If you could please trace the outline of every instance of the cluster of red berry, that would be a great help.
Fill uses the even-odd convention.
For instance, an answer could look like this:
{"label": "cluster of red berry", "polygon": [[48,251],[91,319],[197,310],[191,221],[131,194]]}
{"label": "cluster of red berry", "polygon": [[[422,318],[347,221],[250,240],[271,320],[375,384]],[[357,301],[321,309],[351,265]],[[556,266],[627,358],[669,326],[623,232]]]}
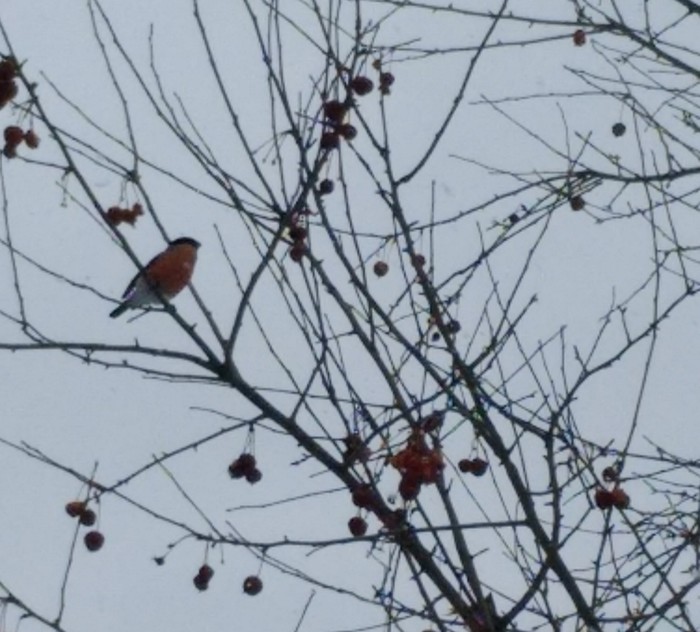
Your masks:
{"label": "cluster of red berry", "polygon": [[0,110],[17,96],[18,90],[15,78],[17,74],[17,65],[14,59],[8,58],[0,62]]}
{"label": "cluster of red berry", "polygon": [[[76,500],[67,503],[65,508],[68,515],[74,518],[78,518],[79,522],[84,526],[91,527],[95,524],[97,517],[94,511],[89,509],[86,502]],[[90,530],[84,537],[84,542],[87,549],[92,552],[100,550],[104,543],[104,536],[99,530]]]}
{"label": "cluster of red berry", "polygon": [[[213,568],[205,562],[199,569],[193,580],[194,586],[200,591],[208,590],[209,584],[215,573]],[[243,591],[247,594],[253,596],[258,594],[262,591],[263,585],[262,581],[257,575],[250,575],[244,579],[243,586]]]}
{"label": "cluster of red berry", "polygon": [[289,256],[295,262],[299,263],[302,259],[307,250],[307,245],[306,240],[308,236],[308,215],[312,213],[308,208],[302,211],[292,213],[289,220],[289,236],[292,241],[292,245],[289,250]]}
{"label": "cluster of red berry", "polygon": [[350,141],[354,140],[357,136],[357,128],[349,123],[344,121],[349,111],[349,101],[344,103],[335,99],[324,102],[322,107],[324,120],[324,130],[321,135],[320,142],[321,149],[330,150],[337,149],[340,145],[341,138]]}
{"label": "cluster of red berry", "polygon": [[141,204],[135,202],[131,209],[126,208],[122,208],[115,206],[111,207],[106,211],[105,216],[106,222],[115,227],[122,223],[126,223],[133,226],[139,216],[143,215],[143,208]]}
{"label": "cluster of red berry", "polygon": [[619,485],[619,472],[617,468],[613,466],[608,466],[603,470],[602,475],[604,481],[615,484],[612,489],[598,488],[595,492],[594,498],[596,506],[601,509],[608,509],[614,507],[618,509],[627,509],[630,504],[630,497]]}
{"label": "cluster of red berry", "polygon": [[5,144],[3,150],[3,155],[7,158],[14,158],[17,154],[16,150],[23,142],[31,149],[36,149],[39,145],[40,140],[34,129],[23,130],[18,126],[12,125],[5,128],[3,133]]}
{"label": "cluster of red berry", "polygon": [[419,494],[423,484],[435,484],[445,466],[441,451],[438,447],[429,448],[423,428],[412,431],[403,449],[389,459],[390,464],[400,472],[401,476],[398,491],[402,498],[407,501],[416,499]]}
{"label": "cluster of red berry", "polygon": [[458,469],[463,473],[470,473],[478,477],[483,476],[486,472],[488,468],[488,462],[480,458],[473,459],[463,459],[458,462]]}
{"label": "cluster of red berry", "polygon": [[200,568],[198,572],[193,579],[193,582],[198,591],[204,591],[208,589],[209,583],[215,573],[212,567],[205,563]]}
{"label": "cluster of red berry", "polygon": [[244,452],[228,466],[228,471],[231,478],[236,479],[245,478],[250,484],[254,484],[258,482],[262,479],[262,473],[257,467],[257,462],[255,457],[253,454]]}

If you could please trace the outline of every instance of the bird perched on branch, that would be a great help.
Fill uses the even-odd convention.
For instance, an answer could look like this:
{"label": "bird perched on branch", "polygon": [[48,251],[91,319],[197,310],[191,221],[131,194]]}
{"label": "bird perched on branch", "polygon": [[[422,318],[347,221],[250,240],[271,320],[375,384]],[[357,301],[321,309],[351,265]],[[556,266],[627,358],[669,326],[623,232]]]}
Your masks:
{"label": "bird perched on branch", "polygon": [[137,308],[152,304],[162,303],[164,299],[169,301],[186,287],[192,276],[197,257],[197,251],[200,246],[200,242],[188,237],[182,237],[170,242],[165,250],[156,256],[132,279],[122,296],[123,300],[119,306],[110,313],[110,317],[116,318],[129,309]]}

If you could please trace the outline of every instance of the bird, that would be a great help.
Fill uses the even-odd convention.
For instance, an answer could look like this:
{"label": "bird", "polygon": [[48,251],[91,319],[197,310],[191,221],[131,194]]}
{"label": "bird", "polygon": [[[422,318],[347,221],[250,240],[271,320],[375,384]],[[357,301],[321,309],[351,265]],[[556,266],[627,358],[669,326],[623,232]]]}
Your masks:
{"label": "bird", "polygon": [[152,304],[162,303],[164,299],[169,301],[185,288],[190,281],[193,273],[197,257],[197,251],[201,244],[193,238],[187,237],[181,237],[170,242],[165,250],[154,257],[144,267],[131,281],[122,295],[122,301],[119,306],[110,313],[110,318],[116,318],[129,309],[133,309]]}

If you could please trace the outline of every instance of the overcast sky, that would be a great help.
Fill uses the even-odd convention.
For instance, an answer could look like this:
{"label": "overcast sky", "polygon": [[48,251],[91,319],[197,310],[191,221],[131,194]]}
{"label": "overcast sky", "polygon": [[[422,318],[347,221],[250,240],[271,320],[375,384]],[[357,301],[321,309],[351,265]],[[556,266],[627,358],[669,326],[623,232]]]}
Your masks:
{"label": "overcast sky", "polygon": [[[230,390],[212,386],[152,380],[127,369],[93,367],[58,351],[1,354],[2,439],[31,446],[86,475],[96,466],[100,482],[114,483],[159,455],[258,413]],[[78,541],[66,594],[65,629],[79,631],[228,629],[293,630],[312,588],[272,568],[262,571],[266,589],[255,599],[241,594],[242,577],[259,572],[259,560],[242,548],[208,553],[216,574],[207,593],[197,594],[191,580],[203,560],[204,544],[192,542],[178,546],[161,568],[152,561],[183,533],[110,496],[101,505],[99,526],[107,538],[103,551],[89,555]],[[47,337],[70,342],[140,343],[189,351],[195,349],[166,314],[150,314],[133,322],[107,317],[136,268],[111,236],[95,224],[74,181],[62,181],[60,171],[20,160],[2,162],[12,236],[18,250],[90,291],[22,265],[23,295],[33,323]],[[579,66],[609,71],[590,43],[578,49],[564,36],[533,48],[509,47],[485,54],[452,128],[406,200],[408,217],[423,222],[430,208],[432,181],[440,216],[450,217],[514,185],[510,178],[492,176],[460,157],[507,169],[562,169],[563,162],[480,100],[538,93],[565,93],[585,88],[566,67]],[[172,479],[226,532],[226,519],[249,539],[346,537],[346,520],[355,513],[346,495],[330,494],[265,511],[228,509],[339,487],[314,464],[290,465],[302,455],[293,441],[271,432],[258,433],[256,447],[264,478],[256,487],[228,479],[225,466],[244,448],[245,434],[239,431],[154,469],[122,489],[130,500],[207,530]],[[557,211],[522,294],[539,298],[524,327],[531,340],[545,339],[566,323],[568,344],[589,348],[611,303],[637,288],[651,271],[651,232],[645,222],[601,222],[611,196],[591,192],[587,212]],[[126,157],[56,95],[49,80],[99,126],[125,139],[124,113],[95,42],[86,3],[5,0],[0,19],[51,117],[65,130]],[[0,445],[0,579],[47,617],[55,617],[76,524],[65,515],[63,504],[85,492],[73,477]],[[177,92],[225,168],[245,181],[251,176],[207,68],[188,1],[104,2],[124,46],[147,75],[149,26],[153,24],[157,65],[169,93]],[[230,209],[180,186],[146,168],[143,181],[171,238],[187,234],[203,242],[193,284],[225,331],[240,295],[218,242],[217,229],[234,255],[239,272],[246,279],[259,259]],[[646,437],[687,458],[697,457],[695,416],[700,400],[695,384],[698,367],[694,345],[697,318],[690,302],[662,334],[639,417],[638,450]],[[398,173],[410,169],[430,141],[470,57],[448,54],[390,66],[397,79],[386,108]],[[247,17],[236,2],[202,1],[204,17],[251,145],[262,147],[270,138],[265,72]],[[633,122],[615,99],[552,98],[506,106],[545,140],[576,155],[587,133],[606,151],[637,161],[634,136],[614,138],[609,130],[616,121]],[[644,358],[641,348],[629,361],[593,383],[572,407],[590,435],[602,443],[624,440],[635,411]],[[160,125],[124,67],[118,64],[142,156],[199,184],[206,193],[222,197]],[[378,572],[366,559],[366,546],[359,543],[306,557],[307,548],[271,549],[269,553],[371,600]],[[472,44],[482,37],[487,23],[475,19],[471,31],[449,16],[407,12],[386,24],[379,38],[391,43],[420,40],[426,46]],[[494,222],[536,201],[532,194],[521,200],[510,198],[454,231],[443,230],[433,259],[444,277],[466,251],[479,251],[479,229],[492,240]],[[320,588],[301,631],[362,629],[382,622],[380,609]],[[324,61],[300,35],[289,28],[287,81],[307,97]],[[356,174],[355,207],[364,209],[363,230],[380,233],[390,227],[371,183],[349,159],[346,167]],[[251,334],[238,352],[252,383],[283,384],[259,338]],[[277,351],[294,356],[295,341],[277,297],[256,302]],[[164,246],[155,225],[143,218],[135,228],[122,231],[143,263]],[[105,207],[120,203],[121,178],[88,165],[84,171]],[[507,287],[517,278],[529,246],[525,242],[494,262],[494,271]],[[18,313],[8,255],[3,251],[0,310]],[[175,300],[178,311],[212,341],[192,296],[185,292]],[[63,164],[43,125],[36,123],[43,144],[26,158]],[[552,0],[539,7],[548,17],[574,20],[572,9]],[[527,25],[499,30],[497,40],[532,36]],[[361,104],[369,122],[378,122],[379,104],[374,94]],[[1,340],[24,340],[15,326],[0,318]],[[649,311],[634,304],[627,315],[633,325],[649,321]],[[401,291],[401,278],[389,277],[384,287],[388,297]],[[19,120],[9,106],[0,112],[1,127]],[[394,245],[379,254],[393,266],[399,255]],[[474,304],[483,299],[490,287],[474,285]],[[466,325],[479,317],[464,306],[460,317]],[[366,392],[380,394],[367,375]],[[15,626],[16,612],[8,611],[7,627]],[[310,17],[298,26],[313,29]],[[531,3],[512,2],[513,11]],[[41,627],[26,621],[22,629]]]}

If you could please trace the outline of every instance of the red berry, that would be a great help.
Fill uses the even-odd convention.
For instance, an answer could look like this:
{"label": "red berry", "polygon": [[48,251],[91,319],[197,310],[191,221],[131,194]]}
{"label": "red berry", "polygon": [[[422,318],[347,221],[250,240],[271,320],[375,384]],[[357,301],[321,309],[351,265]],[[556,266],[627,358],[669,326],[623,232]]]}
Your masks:
{"label": "red berry", "polygon": [[245,477],[248,483],[255,484],[259,482],[262,478],[262,472],[257,468],[247,473],[246,473]]}
{"label": "red berry", "polygon": [[198,591],[204,591],[208,589],[208,584],[209,584],[208,580],[204,577],[198,574],[193,578],[193,582]]}
{"label": "red berry", "polygon": [[375,493],[369,484],[361,484],[352,491],[352,503],[358,507],[368,509],[372,508],[376,501]]}
{"label": "red berry", "polygon": [[79,516],[79,521],[82,525],[87,526],[93,526],[96,521],[96,516],[95,512],[89,509],[85,509]]}
{"label": "red berry", "polygon": [[13,59],[6,59],[0,62],[0,82],[8,82],[12,80],[16,75],[17,68],[16,63]]}
{"label": "red berry", "polygon": [[87,533],[84,537],[84,542],[87,549],[92,552],[99,551],[97,550],[101,549],[104,543],[104,537],[102,533],[98,531],[94,530]]}
{"label": "red berry", "polygon": [[598,488],[595,493],[594,498],[596,506],[601,509],[607,509],[613,506],[613,499],[610,491],[602,488]]}
{"label": "red berry", "polygon": [[39,137],[33,129],[30,129],[25,132],[24,136],[24,140],[27,146],[32,149],[36,149],[39,145],[40,141]]}
{"label": "red berry", "polygon": [[472,459],[471,466],[471,473],[478,477],[483,476],[488,468],[488,462],[480,458]]}
{"label": "red berry", "polygon": [[575,46],[581,46],[585,45],[586,41],[586,33],[581,29],[577,29],[573,34],[573,41]]}
{"label": "red berry", "polygon": [[69,516],[74,517],[79,517],[86,509],[86,503],[82,501],[75,500],[67,503],[65,509]]}
{"label": "red berry", "polygon": [[394,75],[390,72],[382,72],[379,76],[380,89],[386,89],[393,85],[395,79]]}
{"label": "red berry", "polygon": [[345,140],[350,141],[356,138],[358,133],[357,129],[353,125],[349,124],[343,124],[338,127],[338,132]]}
{"label": "red berry", "polygon": [[325,132],[321,134],[320,143],[320,148],[327,150],[337,149],[340,145],[340,135],[336,132]]}
{"label": "red berry", "polygon": [[9,145],[17,146],[23,142],[24,138],[24,133],[20,127],[16,126],[9,126],[4,129],[4,138],[5,142]]}
{"label": "red berry", "polygon": [[348,521],[348,527],[351,534],[355,537],[360,537],[364,536],[367,530],[368,526],[365,520],[359,516],[355,516]]}
{"label": "red berry", "polygon": [[326,119],[334,123],[341,123],[347,112],[347,108],[344,104],[337,100],[333,100],[323,103],[323,112]]}
{"label": "red berry", "polygon": [[263,585],[262,580],[257,576],[247,576],[243,583],[243,591],[247,594],[253,596],[258,594],[262,591]]}
{"label": "red berry", "polygon": [[398,490],[402,498],[407,501],[414,500],[419,495],[421,488],[421,478],[412,472],[407,472],[401,479]]}
{"label": "red berry", "polygon": [[425,256],[419,253],[411,256],[411,263],[414,268],[421,268],[425,265],[426,261]]}
{"label": "red berry", "polygon": [[387,263],[383,261],[378,261],[373,265],[373,270],[375,275],[380,278],[385,276],[389,272],[389,267]]}
{"label": "red berry", "polygon": [[570,206],[573,211],[579,211],[583,209],[585,205],[585,202],[582,196],[578,195],[570,197],[569,202]]}
{"label": "red berry", "polygon": [[630,498],[628,494],[621,488],[617,487],[610,492],[610,496],[612,505],[618,509],[625,509],[629,507],[630,503]]}
{"label": "red berry", "polygon": [[290,227],[289,231],[289,235],[291,239],[295,242],[304,241],[307,236],[307,229],[302,226],[297,225]]}
{"label": "red berry", "polygon": [[334,188],[334,184],[332,180],[324,179],[319,184],[319,193],[322,195],[327,195],[333,192]]}
{"label": "red berry", "polygon": [[212,578],[214,574],[214,569],[207,564],[205,564],[200,567],[197,576],[204,580],[205,582],[209,582]]}
{"label": "red berry", "polygon": [[350,88],[359,96],[363,96],[371,92],[373,88],[373,84],[372,80],[365,76],[356,76],[351,80],[350,84]]}
{"label": "red berry", "polygon": [[289,250],[289,255],[292,261],[299,263],[303,258],[303,257],[306,252],[306,247],[304,242],[295,242]]}
{"label": "red berry", "polygon": [[472,468],[472,463],[471,459],[463,459],[458,462],[458,468],[461,472],[466,473],[471,472]]}
{"label": "red berry", "polygon": [[15,81],[11,80],[12,81],[0,81],[0,109],[8,103],[17,96],[18,90],[17,85]]}
{"label": "red berry", "polygon": [[239,457],[230,464],[228,469],[230,477],[235,479],[242,478],[252,471],[256,469],[256,460],[253,454],[246,453],[242,453]]}

